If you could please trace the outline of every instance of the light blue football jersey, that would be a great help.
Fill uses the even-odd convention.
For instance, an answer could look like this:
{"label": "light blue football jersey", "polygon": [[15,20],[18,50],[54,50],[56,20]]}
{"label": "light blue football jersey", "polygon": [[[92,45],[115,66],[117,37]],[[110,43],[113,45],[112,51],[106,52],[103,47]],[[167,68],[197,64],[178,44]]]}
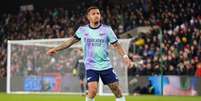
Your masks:
{"label": "light blue football jersey", "polygon": [[84,62],[86,70],[90,70],[89,69],[93,70],[97,70],[99,71],[108,69],[112,67],[109,56],[109,45],[114,43],[118,41],[117,37],[116,36],[111,27],[103,24],[100,24],[98,27],[94,28],[90,27],[90,25],[80,26],[76,32],[74,37],[80,40],[81,40],[81,42],[84,54]]}

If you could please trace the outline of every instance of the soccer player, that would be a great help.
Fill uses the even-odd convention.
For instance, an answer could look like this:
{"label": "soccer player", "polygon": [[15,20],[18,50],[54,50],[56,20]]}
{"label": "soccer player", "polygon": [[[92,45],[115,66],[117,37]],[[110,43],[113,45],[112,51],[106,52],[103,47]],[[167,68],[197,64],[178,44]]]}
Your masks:
{"label": "soccer player", "polygon": [[113,71],[113,70],[109,57],[108,53],[109,49],[108,50],[110,43],[114,48],[120,55],[125,63],[126,64],[127,64],[130,68],[132,64],[131,61],[123,49],[120,45],[116,36],[111,27],[103,24],[101,22],[101,15],[99,10],[96,6],[92,6],[87,9],[86,15],[89,22],[90,23],[84,26],[80,26],[76,32],[75,31],[75,35],[68,40],[63,42],[63,44],[51,49],[47,52],[47,54],[52,55],[61,50],[65,49],[69,47],[75,43],[81,40],[81,42],[84,54],[84,62],[86,70],[87,81],[88,85],[88,94],[86,97],[86,101],[95,101],[94,99],[96,95],[98,86],[99,78],[100,77],[104,84],[109,86],[109,87],[115,96],[116,97],[116,101],[125,101],[125,97],[123,97],[122,92],[119,85],[118,79],[116,75]]}
{"label": "soccer player", "polygon": [[79,49],[77,50],[78,56],[75,68],[72,68],[78,70],[78,74],[80,82],[80,86],[82,94],[83,95],[85,95],[84,92],[88,93],[87,88],[88,90],[87,86],[87,84],[85,89],[85,84],[87,83],[83,82],[85,81],[85,77],[86,73],[85,72],[85,68],[83,58],[83,53],[81,49]]}

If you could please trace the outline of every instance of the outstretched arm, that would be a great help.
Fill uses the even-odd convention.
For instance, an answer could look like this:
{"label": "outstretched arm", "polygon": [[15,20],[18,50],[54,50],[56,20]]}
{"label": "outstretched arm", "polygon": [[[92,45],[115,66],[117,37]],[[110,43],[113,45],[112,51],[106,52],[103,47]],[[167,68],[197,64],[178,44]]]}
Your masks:
{"label": "outstretched arm", "polygon": [[77,38],[73,37],[69,38],[71,39],[65,41],[60,45],[56,47],[49,49],[47,53],[49,55],[53,55],[57,52],[67,48],[74,44],[75,43],[79,41]]}
{"label": "outstretched arm", "polygon": [[121,46],[118,41],[112,44],[113,46],[123,59],[124,61],[128,66],[130,69],[132,67],[132,63],[128,56],[126,54],[124,50]]}

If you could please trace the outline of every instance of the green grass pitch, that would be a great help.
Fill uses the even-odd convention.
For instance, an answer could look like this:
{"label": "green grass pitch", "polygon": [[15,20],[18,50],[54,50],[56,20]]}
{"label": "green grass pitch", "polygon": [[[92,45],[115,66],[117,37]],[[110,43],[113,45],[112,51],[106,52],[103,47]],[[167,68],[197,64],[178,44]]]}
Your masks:
{"label": "green grass pitch", "polygon": [[[36,94],[12,94],[0,93],[0,101],[85,101],[85,97],[84,96],[76,95],[66,95],[58,94],[60,95],[48,94],[40,94],[42,95]],[[193,96],[195,97],[187,96],[126,96],[126,101],[201,101],[201,96]],[[96,101],[115,101],[115,100],[114,96],[97,96],[96,99]]]}

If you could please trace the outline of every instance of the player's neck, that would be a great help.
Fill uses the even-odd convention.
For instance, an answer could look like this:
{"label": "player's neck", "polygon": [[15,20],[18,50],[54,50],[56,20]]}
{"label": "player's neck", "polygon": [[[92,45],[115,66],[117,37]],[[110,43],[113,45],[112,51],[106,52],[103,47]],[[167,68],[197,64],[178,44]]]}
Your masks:
{"label": "player's neck", "polygon": [[90,23],[89,26],[90,28],[95,29],[99,28],[101,25],[101,23],[99,22],[95,23]]}

